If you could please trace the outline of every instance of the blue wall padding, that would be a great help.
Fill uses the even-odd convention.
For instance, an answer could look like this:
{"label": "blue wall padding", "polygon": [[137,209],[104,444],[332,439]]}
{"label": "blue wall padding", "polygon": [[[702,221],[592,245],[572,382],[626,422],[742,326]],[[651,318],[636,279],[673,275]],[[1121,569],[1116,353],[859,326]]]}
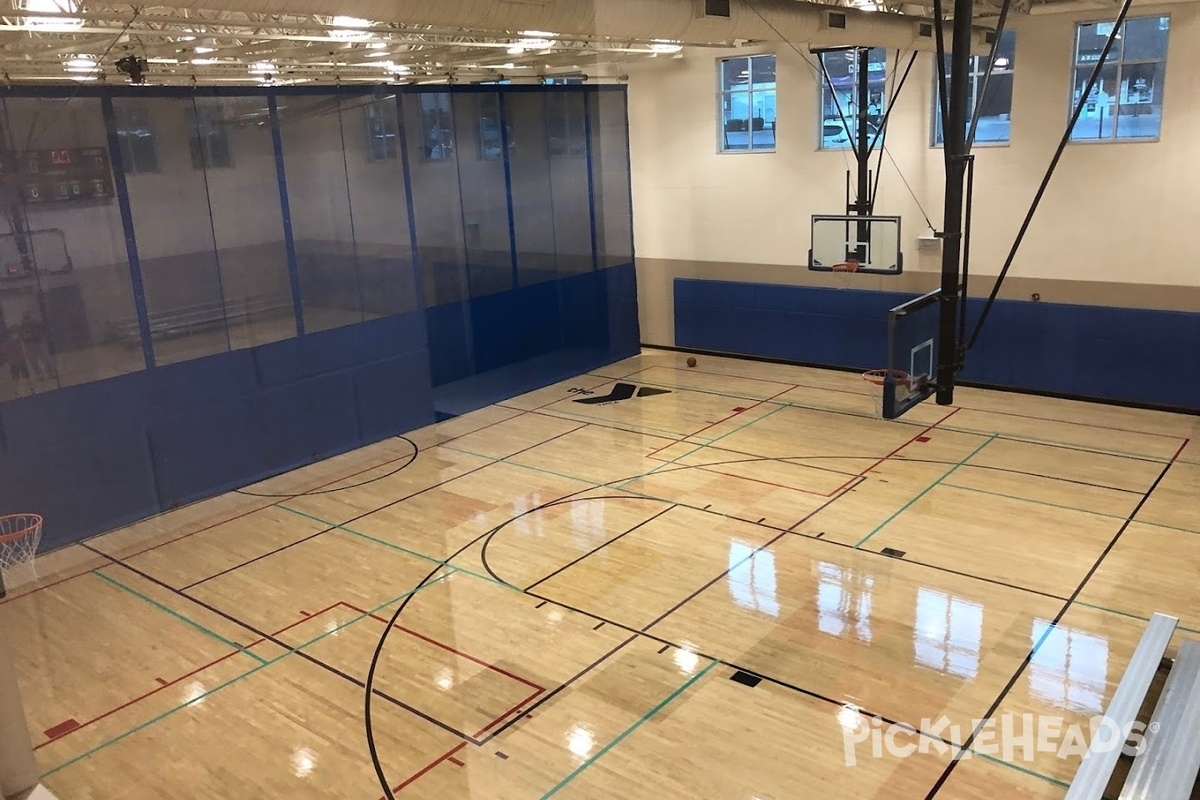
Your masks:
{"label": "blue wall padding", "polygon": [[[998,300],[991,312],[978,342],[968,354],[962,380],[1031,391],[1193,410],[1200,409],[1200,313]],[[887,310],[913,298],[904,293],[702,280],[678,278],[674,284],[676,345],[682,347],[866,370],[886,366]],[[984,301],[975,298],[968,302],[968,333],[972,330]]]}

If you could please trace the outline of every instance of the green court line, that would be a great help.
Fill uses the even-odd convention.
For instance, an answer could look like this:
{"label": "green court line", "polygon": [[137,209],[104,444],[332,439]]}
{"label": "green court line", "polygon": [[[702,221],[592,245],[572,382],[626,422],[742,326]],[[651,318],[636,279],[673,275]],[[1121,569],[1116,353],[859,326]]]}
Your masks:
{"label": "green court line", "polygon": [[315,637],[277,656],[198,695],[187,702],[173,707],[153,718],[72,758],[42,774],[40,778],[44,779],[95,754],[208,697],[270,666],[291,655],[368,617],[409,596],[451,577],[449,573],[412,589]]}
{"label": "green court line", "polygon": [[1181,532],[1200,535],[1200,531],[1143,520],[1126,516],[1110,514],[1093,510],[1063,505],[1020,496],[996,492],[953,484],[943,484],[948,488],[953,488],[1010,499],[1089,514],[1123,521],[1128,519],[1132,523]]}
{"label": "green court line", "polygon": [[642,716],[632,725],[621,733],[598,752],[561,780],[539,799],[546,800],[557,793],[578,776],[640,727],[713,669],[720,662],[713,660],[702,670],[695,674]]}
{"label": "green court line", "polygon": [[278,508],[313,521],[383,546],[447,568],[455,572],[461,572],[497,585],[512,589],[516,588],[487,576],[444,561],[440,559],[364,533],[340,524],[336,524],[304,512],[276,503]]}
{"label": "green court line", "polygon": [[108,576],[96,569],[91,571],[93,575],[158,609],[206,635],[264,664],[266,661],[241,645],[218,634],[183,615],[183,614]]}
{"label": "green court line", "polygon": [[[1078,600],[1075,600],[1073,605],[1078,605],[1097,610],[1145,622],[1150,622],[1149,618],[1141,616],[1136,614]],[[1177,630],[1193,634],[1200,634],[1200,630],[1193,629],[1180,625],[1178,625]]]}
{"label": "green court line", "polygon": [[998,438],[999,434],[993,434],[968,455],[956,463],[944,474],[881,523],[865,537],[855,544],[855,549],[859,549],[885,527],[920,500],[986,447]]}
{"label": "green court line", "polygon": [[1035,771],[990,755],[968,748],[973,757],[977,757],[1003,766],[1008,768],[1062,788],[1069,788],[1070,784],[1049,776],[1044,775]]}
{"label": "green court line", "polygon": [[1128,519],[1128,515],[1118,515],[1065,505],[1014,495],[959,485],[946,483],[944,487],[1008,499],[1014,500],[1066,510],[1074,511],[1123,521]]}
{"label": "green court line", "polygon": [[[569,421],[592,423],[600,425],[611,421],[600,418],[588,416],[544,407],[523,412]],[[621,428],[630,433],[645,433],[663,438],[677,439],[691,434],[684,432],[672,431],[654,426],[640,425],[631,425],[629,429]],[[509,410],[515,410],[510,407],[501,406]]]}

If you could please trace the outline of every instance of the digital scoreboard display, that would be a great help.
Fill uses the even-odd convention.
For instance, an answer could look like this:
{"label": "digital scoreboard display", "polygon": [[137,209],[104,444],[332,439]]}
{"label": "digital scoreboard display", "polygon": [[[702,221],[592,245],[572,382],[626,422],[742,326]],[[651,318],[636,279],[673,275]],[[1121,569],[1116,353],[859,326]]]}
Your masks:
{"label": "digital scoreboard display", "polygon": [[114,192],[107,148],[33,149],[18,155],[6,152],[0,162],[6,181],[19,187],[21,198],[26,204],[68,203],[112,199]]}

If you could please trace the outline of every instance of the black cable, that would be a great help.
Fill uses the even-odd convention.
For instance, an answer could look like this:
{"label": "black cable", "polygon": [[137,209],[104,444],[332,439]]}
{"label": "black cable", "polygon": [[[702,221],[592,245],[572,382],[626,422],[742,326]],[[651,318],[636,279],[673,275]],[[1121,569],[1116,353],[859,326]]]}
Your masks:
{"label": "black cable", "polygon": [[1117,38],[1120,34],[1132,0],[1123,0],[1122,6],[1098,60],[1086,85],[1082,91],[1052,159],[1045,173],[996,281],[982,310],[966,349],[975,345],[996,298],[1036,212],[1083,109]]}
{"label": "black cable", "polygon": [[[871,195],[872,205],[876,194],[882,169],[883,154],[886,149],[886,133],[891,112],[915,61],[918,53],[914,50],[911,55],[910,60],[898,84],[894,82],[893,89],[880,129],[875,138],[880,142],[880,154],[874,184]],[[897,62],[894,72],[898,70],[900,51],[897,51]],[[874,150],[875,144],[873,139],[870,149]]]}
{"label": "black cable", "polygon": [[32,124],[25,147],[21,150],[21,155],[25,154],[33,144],[36,138],[40,138],[42,132],[49,128],[51,122],[55,120],[56,115],[66,108],[78,94],[84,82],[92,76],[95,71],[101,68],[104,61],[119,42],[142,11],[142,7],[133,7],[133,14],[95,64],[79,81],[60,107],[55,109],[47,123],[35,137]]}
{"label": "black cable", "polygon": [[[938,97],[943,144],[945,140],[945,128],[948,117],[948,91],[945,59],[946,57],[944,32],[943,28],[944,16],[942,0],[933,0],[933,6],[935,21],[935,57],[938,81]],[[943,158],[948,173],[951,167],[948,149],[943,145]]]}
{"label": "black cable", "polygon": [[936,232],[937,230],[911,186],[907,181],[902,171],[889,150],[883,147],[883,152],[887,155],[896,170],[904,185],[918,207],[929,229]]}
{"label": "black cable", "polygon": [[983,104],[994,68],[1002,35],[1005,31],[1005,24],[1012,0],[1003,0],[992,45],[987,67],[977,95],[971,123],[967,137],[965,152],[969,154],[973,146],[978,124],[980,120]]}

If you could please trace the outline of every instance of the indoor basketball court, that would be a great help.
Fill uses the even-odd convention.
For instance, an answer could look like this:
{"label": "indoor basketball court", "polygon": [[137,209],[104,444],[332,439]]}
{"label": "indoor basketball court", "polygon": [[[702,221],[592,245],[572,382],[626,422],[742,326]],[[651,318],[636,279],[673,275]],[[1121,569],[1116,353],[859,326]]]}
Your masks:
{"label": "indoor basketball court", "polygon": [[[824,6],[780,0],[499,3],[485,11],[457,1],[388,8],[314,2],[306,14],[206,0],[201,10],[23,0],[7,19],[1,109],[0,370],[0,795],[6,799],[219,798],[886,798],[900,800],[1196,800],[1200,751],[1200,287],[1170,258],[1133,268],[1101,206],[1168,246],[1188,230],[1115,190],[1187,138],[1184,91],[1162,98],[1163,72],[1193,66],[1200,19],[1192,4],[1091,10],[1060,2]],[[1072,52],[1071,74],[1044,93],[1037,82]]]}

